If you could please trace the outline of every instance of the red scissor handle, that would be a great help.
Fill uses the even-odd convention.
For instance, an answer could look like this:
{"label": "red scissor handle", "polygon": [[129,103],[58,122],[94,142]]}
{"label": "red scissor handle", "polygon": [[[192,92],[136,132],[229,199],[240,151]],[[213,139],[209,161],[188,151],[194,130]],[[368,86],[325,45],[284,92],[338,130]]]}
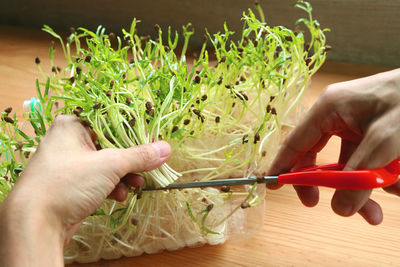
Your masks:
{"label": "red scissor handle", "polygon": [[389,186],[397,182],[400,171],[400,158],[392,162],[383,168],[367,170],[343,171],[344,165],[342,164],[327,164],[314,166],[302,169],[299,171],[289,173],[285,173],[278,176],[278,184],[285,184],[301,185],[314,186],[321,186],[339,189],[356,190],[363,190]]}

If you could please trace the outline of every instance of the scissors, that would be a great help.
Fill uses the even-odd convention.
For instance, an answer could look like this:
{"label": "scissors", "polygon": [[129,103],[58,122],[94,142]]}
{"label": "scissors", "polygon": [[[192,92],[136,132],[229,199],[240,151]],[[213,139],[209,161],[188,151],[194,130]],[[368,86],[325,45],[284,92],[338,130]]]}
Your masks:
{"label": "scissors", "polygon": [[145,191],[183,189],[188,188],[216,187],[221,186],[227,186],[250,185],[256,183],[269,183],[286,184],[310,186],[320,186],[338,189],[355,190],[364,190],[389,186],[397,182],[400,171],[400,159],[392,161],[386,167],[366,170],[362,170],[342,171],[345,165],[336,163],[331,164],[317,165],[310,167],[304,168],[294,172],[285,173],[275,176],[251,177],[214,180],[183,183],[174,183],[164,187],[146,187],[141,190]]}

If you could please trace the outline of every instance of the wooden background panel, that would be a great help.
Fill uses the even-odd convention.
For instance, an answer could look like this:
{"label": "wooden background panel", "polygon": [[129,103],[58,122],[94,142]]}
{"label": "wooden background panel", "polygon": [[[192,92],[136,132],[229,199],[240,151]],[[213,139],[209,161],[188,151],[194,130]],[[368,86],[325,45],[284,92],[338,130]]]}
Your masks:
{"label": "wooden background panel", "polygon": [[[156,22],[165,28],[169,25],[180,30],[182,25],[192,21],[197,33],[192,39],[195,46],[202,43],[205,26],[212,33],[222,30],[223,21],[227,21],[229,28],[237,32],[241,30],[242,24],[240,20],[242,12],[253,6],[254,0],[203,0],[199,1],[165,0],[144,1],[132,0],[109,1],[105,0],[88,0],[82,1],[76,0],[64,1],[44,0],[40,1],[20,0],[13,1],[0,1],[0,24],[20,25],[39,28],[45,23],[59,30],[68,30],[70,26],[82,26],[94,29],[99,25],[106,26],[109,30],[120,33],[121,28],[128,28],[132,19],[136,17],[142,21],[139,27],[139,32],[144,35],[155,34],[153,27]],[[400,0],[310,0],[314,9],[314,18],[318,19],[323,27],[329,27],[332,31],[327,34],[329,43],[335,48],[329,55],[329,59],[334,60],[391,66],[400,66]],[[294,29],[294,22],[301,16],[305,16],[302,12],[293,8],[295,0],[260,0],[269,25],[283,25]]]}

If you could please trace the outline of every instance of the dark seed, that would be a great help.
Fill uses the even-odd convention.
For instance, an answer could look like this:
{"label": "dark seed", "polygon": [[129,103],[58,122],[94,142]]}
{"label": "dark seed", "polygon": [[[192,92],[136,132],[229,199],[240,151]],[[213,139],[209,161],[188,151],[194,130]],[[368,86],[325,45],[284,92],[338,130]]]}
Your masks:
{"label": "dark seed", "polygon": [[290,36],[285,36],[285,40],[289,42],[293,41],[292,37]]}
{"label": "dark seed", "polygon": [[235,85],[239,85],[241,83],[238,81],[236,81]]}
{"label": "dark seed", "polygon": [[307,50],[307,52],[310,48],[310,44],[308,41],[305,45],[305,50]]}
{"label": "dark seed", "polygon": [[76,68],[76,73],[79,75],[81,73],[82,69],[79,67]]}
{"label": "dark seed", "polygon": [[51,69],[52,72],[55,73],[57,72],[56,67],[54,65]]}
{"label": "dark seed", "polygon": [[35,63],[38,64],[40,64],[41,61],[40,61],[39,57],[36,57],[35,59]]}
{"label": "dark seed", "polygon": [[71,76],[69,80],[72,85],[75,81],[75,77],[73,75],[72,78]]}
{"label": "dark seed", "polygon": [[217,83],[219,85],[221,85],[223,80],[223,78],[221,76]]}
{"label": "dark seed", "polygon": [[220,63],[222,63],[226,61],[226,57],[224,54],[223,58],[222,56],[219,62]]}
{"label": "dark seed", "polygon": [[131,96],[130,98],[129,95],[126,99],[126,104],[130,105],[132,102]]}
{"label": "dark seed", "polygon": [[128,122],[129,126],[131,127],[135,126],[136,120],[137,119],[133,118],[129,121]]}
{"label": "dark seed", "polygon": [[215,121],[217,123],[221,122],[220,121],[220,117],[218,116],[216,116]]}
{"label": "dark seed", "polygon": [[3,117],[3,120],[8,123],[14,124],[14,120],[11,118],[7,116]]}
{"label": "dark seed", "polygon": [[262,152],[261,156],[264,157],[266,156],[266,151],[262,151]]}
{"label": "dark seed", "polygon": [[110,40],[114,40],[116,36],[115,35],[113,32],[111,32],[108,37],[109,37]]}
{"label": "dark seed", "polygon": [[194,79],[194,82],[198,84],[199,84],[201,80],[200,76],[196,75]]}
{"label": "dark seed", "polygon": [[132,217],[131,220],[131,224],[136,226],[138,224],[138,220],[136,218]]}
{"label": "dark seed", "polygon": [[221,189],[222,192],[229,192],[230,191],[230,187],[228,186],[222,186]]}
{"label": "dark seed", "polygon": [[209,204],[206,209],[209,213],[212,209],[213,209],[214,205],[215,204]]}
{"label": "dark seed", "polygon": [[198,116],[202,115],[201,114],[201,112],[199,110],[195,109],[193,109],[193,113],[197,115]]}
{"label": "dark seed", "polygon": [[145,104],[146,108],[146,110],[151,110],[153,108],[153,104],[149,101],[148,100]]}
{"label": "dark seed", "polygon": [[249,208],[250,206],[250,205],[247,201],[243,201],[245,202],[242,202],[241,207],[243,209]]}
{"label": "dark seed", "polygon": [[112,93],[112,90],[111,89],[107,91],[106,94],[107,97],[111,97]]}
{"label": "dark seed", "polygon": [[242,144],[249,142],[248,141],[248,135],[247,134],[243,136],[242,139]]}
{"label": "dark seed", "polygon": [[73,112],[75,115],[79,117],[83,110],[82,107],[76,107]]}
{"label": "dark seed", "polygon": [[228,89],[230,89],[232,87],[231,84],[227,84],[224,86]]}
{"label": "dark seed", "polygon": [[9,107],[5,109],[4,112],[8,114],[12,112],[12,107]]}
{"label": "dark seed", "polygon": [[129,62],[130,64],[134,64],[134,59],[130,59]]}
{"label": "dark seed", "polygon": [[154,117],[154,109],[149,109],[151,110],[146,110],[146,113],[153,117]]}
{"label": "dark seed", "polygon": [[196,102],[196,104],[200,104],[200,100],[197,99]]}
{"label": "dark seed", "polygon": [[258,6],[259,5],[259,1],[257,0],[255,0],[254,3],[255,6]]}
{"label": "dark seed", "polygon": [[259,140],[260,142],[260,137],[259,133],[256,133],[254,137],[254,144],[256,144]]}
{"label": "dark seed", "polygon": [[257,183],[263,183],[264,181],[264,177],[257,177],[256,179]]}
{"label": "dark seed", "polygon": [[272,107],[271,112],[272,113],[270,114],[277,115],[276,109],[273,107]]}
{"label": "dark seed", "polygon": [[189,119],[185,119],[183,123],[184,125],[188,125],[190,122],[190,120]]}
{"label": "dark seed", "polygon": [[270,96],[270,102],[272,102],[275,98],[275,96]]}
{"label": "dark seed", "polygon": [[312,59],[311,58],[307,58],[305,62],[307,66],[311,63]]}
{"label": "dark seed", "polygon": [[109,86],[111,90],[114,86],[114,80],[111,80]]}
{"label": "dark seed", "polygon": [[61,69],[58,65],[57,67],[57,71],[60,72],[61,72]]}
{"label": "dark seed", "polygon": [[101,103],[100,102],[96,104],[93,106],[93,109],[99,109],[101,107]]}
{"label": "dark seed", "polygon": [[269,113],[271,112],[271,107],[269,104],[266,109],[266,112]]}
{"label": "dark seed", "polygon": [[175,126],[173,127],[171,132],[173,133],[177,131],[179,128],[178,126]]}
{"label": "dark seed", "polygon": [[95,144],[96,150],[101,150],[102,148],[100,144],[96,144],[96,146]]}
{"label": "dark seed", "polygon": [[194,131],[192,131],[191,130],[190,135],[193,135],[194,133]]}
{"label": "dark seed", "polygon": [[232,104],[232,108],[234,108],[236,104],[234,101]]}
{"label": "dark seed", "polygon": [[150,123],[150,119],[146,119],[146,123],[149,124]]}
{"label": "dark seed", "polygon": [[85,62],[89,63],[90,62],[92,58],[91,55],[87,55],[85,58]]}
{"label": "dark seed", "polygon": [[29,159],[30,153],[29,151],[25,151],[24,153],[24,157],[27,159],[28,157]]}

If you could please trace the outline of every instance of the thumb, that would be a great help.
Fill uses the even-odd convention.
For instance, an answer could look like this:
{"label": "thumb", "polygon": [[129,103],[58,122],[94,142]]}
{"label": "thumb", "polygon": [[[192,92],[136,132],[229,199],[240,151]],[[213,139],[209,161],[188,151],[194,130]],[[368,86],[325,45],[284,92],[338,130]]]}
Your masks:
{"label": "thumb", "polygon": [[125,149],[106,149],[98,151],[101,160],[104,167],[107,167],[112,170],[121,178],[122,177],[129,173],[137,173],[152,170],[160,166],[168,160],[171,154],[171,147],[166,141],[159,141],[154,143],[140,145]]}

